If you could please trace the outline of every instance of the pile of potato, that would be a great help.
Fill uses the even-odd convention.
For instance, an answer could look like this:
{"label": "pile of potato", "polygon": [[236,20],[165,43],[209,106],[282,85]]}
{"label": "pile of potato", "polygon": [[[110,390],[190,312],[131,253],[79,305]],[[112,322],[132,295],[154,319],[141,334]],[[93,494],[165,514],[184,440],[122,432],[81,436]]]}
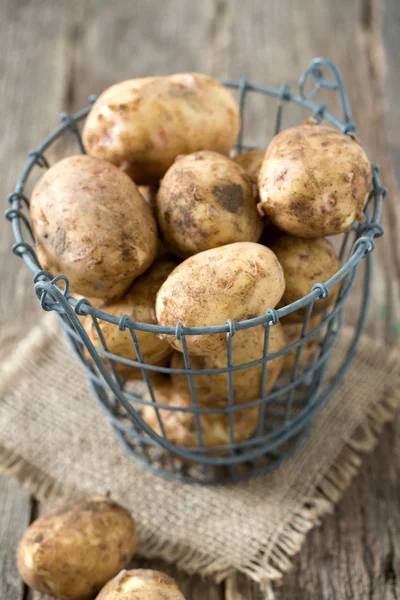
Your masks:
{"label": "pile of potato", "polygon": [[[43,269],[68,276],[72,292],[88,297],[96,306],[116,316],[128,315],[133,321],[170,326],[203,327],[224,324],[227,320],[240,321],[264,315],[269,308],[285,306],[310,292],[314,284],[328,280],[340,267],[333,245],[325,237],[347,231],[355,220],[360,221],[371,189],[372,175],[369,160],[357,140],[332,128],[309,122],[283,131],[274,137],[265,150],[253,150],[229,158],[240,127],[239,110],[230,92],[218,82],[202,74],[190,73],[130,80],[112,86],[97,98],[83,128],[83,142],[88,154],[66,158],[49,169],[35,187],[31,201],[31,216],[38,258]],[[182,341],[174,336],[137,332],[142,358],[146,364],[184,368]],[[227,367],[226,334],[186,336],[192,368],[200,370]],[[178,445],[191,447],[198,444],[194,416],[187,412],[160,410],[167,438]],[[205,407],[225,407],[228,401],[228,378],[226,374],[194,375],[194,383],[199,404]],[[232,359],[234,366],[260,359],[263,352],[264,328],[260,326],[236,332],[232,339]],[[153,378],[156,400],[173,407],[189,407],[192,403],[186,375]],[[269,352],[274,354],[300,338],[304,312],[293,313],[271,328]],[[234,403],[256,400],[261,394],[262,366],[256,366],[233,373]],[[127,359],[137,360],[130,333],[100,320],[100,327],[109,351]],[[209,414],[201,417],[204,445],[211,447],[229,443],[228,416]],[[235,413],[235,441],[248,440],[257,426],[258,408],[248,408]],[[293,368],[296,350],[269,362],[265,393],[272,388],[282,370]],[[309,331],[315,328],[339,291],[332,289],[328,298],[316,301]],[[141,370],[116,362],[119,375],[127,379],[141,377]],[[305,365],[319,344],[317,334],[306,345],[299,364]],[[84,326],[95,347],[103,347],[90,317],[85,318]],[[143,410],[143,417],[150,426],[159,431],[159,423],[152,407]]]}
{"label": "pile of potato", "polygon": [[185,600],[174,581],[168,576],[161,572],[143,569],[125,570],[131,562],[137,543],[136,524],[129,512],[106,496],[87,496],[59,507],[34,521],[24,534],[17,547],[17,565],[21,576],[27,585],[43,593],[67,600],[75,600],[92,598],[101,590],[96,599],[104,600]]}

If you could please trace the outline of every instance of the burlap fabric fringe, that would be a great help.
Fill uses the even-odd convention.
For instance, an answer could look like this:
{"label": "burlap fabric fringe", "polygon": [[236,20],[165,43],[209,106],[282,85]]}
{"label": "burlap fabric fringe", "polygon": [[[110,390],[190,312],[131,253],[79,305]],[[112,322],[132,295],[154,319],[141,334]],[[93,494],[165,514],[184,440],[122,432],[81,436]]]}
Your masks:
{"label": "burlap fabric fringe", "polygon": [[[85,492],[111,492],[115,499],[131,509],[139,525],[139,552],[146,557],[162,557],[190,573],[196,572],[222,580],[234,570],[242,571],[268,588],[289,569],[293,555],[298,552],[307,533],[339,500],[360,466],[362,454],[372,450],[385,423],[391,419],[400,399],[399,349],[391,350],[364,337],[361,341],[358,354],[345,380],[317,416],[310,435],[295,455],[270,474],[236,485],[211,487],[187,485],[166,481],[145,471],[127,456],[116,440],[110,424],[90,396],[84,376],[67,349],[55,320],[47,314],[43,323],[33,329],[3,362],[0,371],[0,471],[14,476],[42,500],[53,500]],[[346,328],[332,361],[340,359],[353,331]],[[10,336],[3,335],[3,357]]]}

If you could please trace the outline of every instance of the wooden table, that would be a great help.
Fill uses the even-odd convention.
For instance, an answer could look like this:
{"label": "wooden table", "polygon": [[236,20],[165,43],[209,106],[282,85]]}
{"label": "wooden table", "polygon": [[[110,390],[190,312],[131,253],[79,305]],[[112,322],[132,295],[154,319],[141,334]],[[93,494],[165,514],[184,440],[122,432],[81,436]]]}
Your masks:
{"label": "wooden table", "polygon": [[[348,85],[360,135],[383,170],[384,181],[392,190],[385,204],[385,235],[375,254],[375,301],[370,313],[368,331],[392,344],[400,334],[399,291],[400,264],[398,187],[393,165],[400,165],[400,76],[396,71],[400,49],[400,0],[301,0],[204,0],[200,2],[146,0],[69,0],[2,0],[0,30],[0,90],[3,130],[0,138],[1,200],[6,208],[6,193],[12,190],[28,149],[34,147],[56,123],[58,113],[83,107],[90,92],[95,94],[113,82],[135,76],[185,71],[203,71],[220,78],[238,78],[245,73],[250,81],[279,85],[284,79],[293,85],[312,57],[320,55],[332,58],[339,66]],[[400,599],[400,418],[386,429],[376,452],[365,460],[363,468],[332,516],[311,533],[276,595],[278,599]],[[28,493],[11,480],[2,479],[0,490],[0,596],[7,600],[35,599],[44,597],[24,589],[15,568],[14,553],[18,539],[30,521],[42,510]],[[41,311],[33,294],[30,274],[22,261],[10,256],[11,229],[2,222],[0,311],[1,323],[13,321],[23,311],[27,323],[36,321]],[[150,563],[174,575],[188,600],[233,600],[262,598],[256,587],[241,576],[232,577],[223,586],[180,574],[166,564]],[[254,119],[249,128],[259,129]]]}

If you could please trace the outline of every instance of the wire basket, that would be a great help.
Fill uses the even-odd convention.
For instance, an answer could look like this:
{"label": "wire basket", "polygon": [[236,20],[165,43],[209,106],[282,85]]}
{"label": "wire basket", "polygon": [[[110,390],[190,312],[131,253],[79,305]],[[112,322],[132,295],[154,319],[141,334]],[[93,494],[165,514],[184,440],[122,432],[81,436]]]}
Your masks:
{"label": "wire basket", "polygon": [[[371,271],[371,254],[374,249],[374,238],[383,235],[383,227],[379,224],[383,199],[388,191],[380,183],[378,166],[373,164],[373,188],[365,211],[366,223],[353,225],[350,231],[342,235],[339,257],[343,267],[331,278],[314,286],[308,295],[289,305],[278,309],[269,309],[264,316],[240,322],[229,321],[213,327],[189,328],[178,322],[175,328],[131,321],[127,316],[119,318],[96,309],[85,299],[76,299],[70,294],[67,278],[41,270],[33,245],[34,241],[29,221],[29,201],[23,191],[34,167],[50,168],[44,153],[58,138],[68,132],[74,134],[80,153],[84,150],[78,125],[87,115],[95,98],[91,97],[89,106],[73,115],[65,113],[61,114],[61,124],[31,153],[14,191],[9,197],[11,207],[6,213],[7,220],[11,221],[16,242],[12,251],[22,258],[34,274],[35,291],[44,311],[55,311],[62,324],[67,341],[84,370],[95,399],[109,418],[121,443],[134,459],[152,471],[167,478],[209,484],[238,481],[264,472],[274,467],[294,451],[309,430],[313,417],[342,379],[354,355],[365,321],[370,291]],[[276,99],[275,134],[280,130],[284,107],[291,103],[306,109],[319,122],[324,118],[345,134],[355,135],[355,126],[341,75],[333,63],[326,59],[316,58],[299,80],[299,92],[294,94],[286,83],[279,89],[251,84],[244,78],[237,82],[223,82],[226,86],[238,92],[242,127],[236,145],[237,151],[251,148],[243,143],[246,98],[251,94],[268,96]],[[137,332],[174,335],[181,340],[185,367],[181,369],[144,364]],[[192,370],[186,342],[187,335],[226,334],[227,364],[223,369]],[[354,337],[345,355],[332,366],[331,353],[340,335],[345,305],[356,279],[363,258],[363,290]],[[189,407],[173,406],[156,402],[152,377],[154,373],[182,375],[187,378],[191,401]],[[232,365],[232,339],[236,332],[260,326],[264,327],[263,353],[258,360],[240,365]],[[281,318],[301,309],[304,316],[300,337],[278,353],[269,353],[270,332]],[[202,406],[197,399],[196,378],[217,374],[226,377],[227,401],[224,406]],[[110,353],[99,325],[103,320],[124,331],[129,332],[137,360],[129,360]],[[233,381],[236,371],[260,367],[260,397],[244,404],[234,396]],[[178,413],[185,418],[191,432],[192,446],[176,445],[170,441],[165,410],[170,416]],[[291,352],[292,371],[281,377],[269,394],[265,392],[270,361]],[[336,301],[324,314],[321,322],[313,330],[309,327],[315,304],[327,297],[334,284],[341,284]],[[343,115],[341,120],[327,110],[327,104],[318,104],[312,101],[322,87],[338,94]],[[245,411],[257,411],[257,420],[251,435],[239,440],[235,434],[236,422]],[[225,429],[226,444],[208,445],[204,438],[204,426],[214,420]],[[81,317],[90,315],[102,345],[102,349],[94,348],[81,322]],[[142,383],[133,385],[121,379],[117,366],[122,364],[141,373]],[[153,409],[155,426],[151,427],[142,417],[144,407]],[[302,362],[302,357],[313,338],[318,340],[313,354]],[[308,94],[305,90],[312,83],[313,87]]]}

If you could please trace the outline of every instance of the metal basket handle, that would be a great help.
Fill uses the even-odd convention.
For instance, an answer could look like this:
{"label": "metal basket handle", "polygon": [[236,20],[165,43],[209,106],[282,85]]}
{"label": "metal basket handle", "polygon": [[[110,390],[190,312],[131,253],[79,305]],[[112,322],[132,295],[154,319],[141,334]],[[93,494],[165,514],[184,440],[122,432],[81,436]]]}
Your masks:
{"label": "metal basket handle", "polygon": [[[299,88],[300,94],[303,99],[310,100],[316,97],[321,88],[337,91],[339,94],[343,116],[343,121],[345,126],[343,132],[350,134],[354,133],[355,129],[355,125],[353,121],[351,107],[345,87],[344,81],[340,72],[334,63],[328,59],[321,57],[317,57],[311,61],[310,65],[302,75],[299,80]],[[305,83],[311,78],[314,82],[314,88],[307,94],[305,91]],[[329,79],[324,76],[324,68],[328,70],[334,79]]]}

